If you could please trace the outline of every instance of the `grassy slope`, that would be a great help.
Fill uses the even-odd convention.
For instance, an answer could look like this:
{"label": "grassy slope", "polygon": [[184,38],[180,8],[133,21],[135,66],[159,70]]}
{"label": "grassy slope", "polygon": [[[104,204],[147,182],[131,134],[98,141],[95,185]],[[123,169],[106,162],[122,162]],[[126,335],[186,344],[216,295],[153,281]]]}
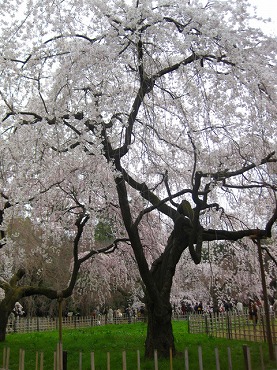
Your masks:
{"label": "grassy slope", "polygon": [[[154,369],[154,361],[144,360],[143,355],[143,347],[146,334],[146,324],[142,323],[133,324],[111,325],[83,329],[63,330],[63,347],[68,353],[68,363],[67,370],[79,370],[79,353],[82,352],[82,370],[90,370],[90,352],[94,350],[95,356],[96,370],[107,370],[106,364],[107,352],[110,352],[112,370],[122,369],[122,351],[126,349],[127,357],[127,369],[136,370],[136,363],[137,349],[141,354],[141,369],[146,370]],[[227,347],[231,347],[233,370],[244,370],[242,347],[245,342],[223,339],[219,339],[197,334],[188,334],[186,322],[181,321],[173,323],[176,346],[178,353],[177,357],[173,359],[173,370],[184,369],[184,349],[188,347],[189,355],[190,370],[198,370],[198,346],[202,345],[204,370],[216,370],[214,347],[218,348],[220,356],[220,365],[223,370],[228,370],[227,353]],[[58,332],[51,332],[20,334],[9,334],[5,343],[0,343],[0,367],[2,366],[3,347],[9,347],[11,352],[10,369],[14,370],[18,369],[18,354],[20,349],[25,349],[25,369],[35,369],[36,351],[44,353],[44,370],[53,370],[53,356],[58,340]],[[266,366],[267,370],[274,369],[274,365],[269,363],[266,344],[248,343],[251,353],[252,370],[261,370],[259,345],[263,345]],[[159,370],[169,369],[169,361],[159,360]]]}

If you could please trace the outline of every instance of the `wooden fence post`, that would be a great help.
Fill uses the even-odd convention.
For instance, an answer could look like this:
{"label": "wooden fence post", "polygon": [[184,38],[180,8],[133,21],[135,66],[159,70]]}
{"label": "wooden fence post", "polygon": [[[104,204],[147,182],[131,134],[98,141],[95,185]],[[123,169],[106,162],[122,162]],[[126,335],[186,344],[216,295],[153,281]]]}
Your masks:
{"label": "wooden fence post", "polygon": [[216,370],[220,370],[219,354],[217,346],[215,349],[215,353],[216,365]]}
{"label": "wooden fence post", "polygon": [[95,370],[95,359],[94,352],[91,352],[91,370]]}
{"label": "wooden fence post", "polygon": [[36,354],[36,361],[35,370],[38,370],[39,360],[38,362],[39,358],[39,355],[37,351]]}
{"label": "wooden fence post", "polygon": [[245,370],[252,370],[251,367],[250,351],[248,346],[247,345],[243,345],[243,351],[245,367]]}
{"label": "wooden fence post", "polygon": [[122,360],[123,370],[127,370],[126,355],[126,351],[123,351],[122,354]]}
{"label": "wooden fence post", "polygon": [[4,347],[3,352],[3,368],[4,370],[8,370],[9,366],[10,350],[9,346],[8,348]]}
{"label": "wooden fence post", "polygon": [[54,354],[54,362],[56,358],[56,365],[54,365],[54,370],[65,370],[67,369],[63,369],[63,356],[62,343],[59,342],[57,345],[56,356]]}
{"label": "wooden fence post", "polygon": [[40,361],[40,370],[43,370],[44,356],[43,352],[41,352]]}
{"label": "wooden fence post", "polygon": [[200,345],[198,348],[198,352],[199,366],[199,370],[203,370],[203,363],[202,352],[202,348]]}
{"label": "wooden fence post", "polygon": [[158,370],[158,356],[156,348],[154,351],[154,366],[155,370]]}
{"label": "wooden fence post", "polygon": [[9,368],[10,353],[10,349],[8,346],[6,357],[6,370],[10,369]]}
{"label": "wooden fence post", "polygon": [[19,355],[19,370],[24,370],[25,356],[25,351],[21,349],[20,348]]}
{"label": "wooden fence post", "polygon": [[188,349],[186,348],[184,352],[185,366],[185,370],[189,370],[189,360],[188,353]]}
{"label": "wooden fence post", "polygon": [[228,370],[232,370],[232,364],[231,351],[230,347],[227,348],[228,354]]}
{"label": "wooden fence post", "polygon": [[140,352],[141,351],[137,350],[137,370],[140,370]]}

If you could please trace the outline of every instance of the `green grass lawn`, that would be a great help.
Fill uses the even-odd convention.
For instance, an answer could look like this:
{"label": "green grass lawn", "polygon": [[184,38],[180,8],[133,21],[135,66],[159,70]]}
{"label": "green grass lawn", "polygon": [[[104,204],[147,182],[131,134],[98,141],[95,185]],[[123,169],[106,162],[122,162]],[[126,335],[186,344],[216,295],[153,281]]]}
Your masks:
{"label": "green grass lawn", "polygon": [[[137,361],[137,349],[141,355],[141,369],[146,370],[154,369],[154,361],[143,359],[144,343],[146,332],[146,324],[142,323],[134,324],[109,325],[80,329],[68,329],[63,331],[63,348],[67,353],[68,359],[67,370],[90,370],[90,354],[93,350],[95,357],[95,370],[107,370],[107,352],[110,352],[111,370],[122,369],[122,351],[126,351],[127,363],[127,369],[135,370]],[[189,370],[198,370],[198,348],[201,344],[203,355],[203,370],[216,370],[214,350],[217,346],[220,357],[220,370],[228,370],[227,347],[231,348],[233,370],[244,370],[242,345],[247,343],[250,347],[252,370],[261,370],[260,353],[260,345],[263,349],[265,368],[269,370],[277,369],[277,366],[269,362],[267,345],[242,341],[213,338],[202,334],[188,334],[187,321],[174,321],[173,327],[177,352],[177,356],[173,359],[173,370],[185,369],[184,360],[184,349],[189,349]],[[0,343],[0,369],[2,365],[3,347],[10,347],[10,370],[18,370],[19,349],[25,349],[25,370],[35,370],[35,364],[36,352],[44,354],[44,370],[53,370],[54,354],[58,340],[58,331],[47,332],[20,334],[8,334],[5,342]],[[159,359],[159,370],[170,369],[168,360]],[[82,354],[82,367],[79,366],[80,351]]]}

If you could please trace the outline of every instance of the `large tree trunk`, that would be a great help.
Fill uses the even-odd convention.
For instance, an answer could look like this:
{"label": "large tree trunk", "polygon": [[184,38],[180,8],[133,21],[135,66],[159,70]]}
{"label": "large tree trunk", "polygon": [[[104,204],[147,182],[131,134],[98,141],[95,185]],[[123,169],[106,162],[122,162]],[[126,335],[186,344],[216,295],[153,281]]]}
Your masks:
{"label": "large tree trunk", "polygon": [[126,185],[118,175],[115,179],[122,217],[137,262],[140,274],[144,284],[146,306],[148,313],[148,322],[147,337],[145,343],[145,357],[153,358],[154,350],[157,350],[159,356],[164,357],[169,357],[171,348],[173,356],[175,353],[175,348],[174,339],[171,321],[172,313],[172,308],[170,302],[170,296],[173,277],[175,273],[176,266],[183,252],[189,246],[190,232],[192,227],[189,219],[164,203],[160,203],[159,199],[148,189],[145,183],[141,184],[137,182],[128,175],[121,166],[119,157],[115,159],[116,169],[121,172],[130,185],[141,193],[145,199],[149,200],[153,204],[159,204],[158,209],[171,218],[174,222],[174,228],[170,235],[166,246],[163,253],[153,262],[150,269],[145,255],[143,245],[139,233],[138,225],[139,218],[133,223]]}
{"label": "large tree trunk", "polygon": [[4,299],[0,304],[0,342],[1,342],[5,341],[6,337],[6,333],[8,322],[9,316],[13,308],[14,304],[10,304],[10,302],[7,303]]}
{"label": "large tree trunk", "polygon": [[171,320],[172,318],[172,307],[170,301],[170,295],[173,277],[175,273],[175,269],[182,253],[188,244],[188,236],[183,227],[183,219],[181,219],[175,223],[174,228],[169,238],[163,254],[152,264],[151,273],[154,289],[150,290],[146,288],[146,302],[148,313],[148,323],[147,336],[145,344],[145,357],[153,357],[154,350],[157,350],[159,357],[169,357],[171,349],[172,351],[172,355],[175,355],[175,348],[173,332]]}
{"label": "large tree trunk", "polygon": [[154,350],[157,350],[159,357],[169,357],[170,349],[172,350],[172,354],[175,355],[175,348],[174,339],[171,321],[172,310],[170,302],[162,302],[154,304],[147,304],[148,320],[147,335],[145,343],[145,356],[149,358],[153,358]]}
{"label": "large tree trunk", "polygon": [[1,309],[0,310],[0,318],[1,316],[0,325],[0,342],[1,342],[5,341],[6,337],[6,332],[8,321],[9,314],[5,311]]}

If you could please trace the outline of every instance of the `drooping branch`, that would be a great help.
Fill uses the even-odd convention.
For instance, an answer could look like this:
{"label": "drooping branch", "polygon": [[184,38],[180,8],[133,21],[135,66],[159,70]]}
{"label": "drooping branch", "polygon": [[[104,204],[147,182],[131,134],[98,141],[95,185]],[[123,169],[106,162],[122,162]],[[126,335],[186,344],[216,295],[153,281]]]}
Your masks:
{"label": "drooping branch", "polygon": [[[253,163],[251,163],[231,172],[229,169],[227,169],[223,171],[219,171],[215,173],[210,174],[210,176],[216,180],[221,180],[230,178],[238,176],[250,171],[250,170],[267,163],[277,163],[277,158],[274,158],[274,157],[276,153],[277,152],[273,151],[266,156],[267,157],[262,158],[259,164]],[[209,174],[205,174],[206,177]]]}
{"label": "drooping branch", "polygon": [[79,259],[79,261],[81,264],[89,259],[95,255],[102,254],[109,254],[115,251],[120,243],[126,243],[130,241],[130,239],[128,238],[116,238],[114,241],[107,246],[96,250],[91,250],[91,251],[86,253],[83,257]]}

